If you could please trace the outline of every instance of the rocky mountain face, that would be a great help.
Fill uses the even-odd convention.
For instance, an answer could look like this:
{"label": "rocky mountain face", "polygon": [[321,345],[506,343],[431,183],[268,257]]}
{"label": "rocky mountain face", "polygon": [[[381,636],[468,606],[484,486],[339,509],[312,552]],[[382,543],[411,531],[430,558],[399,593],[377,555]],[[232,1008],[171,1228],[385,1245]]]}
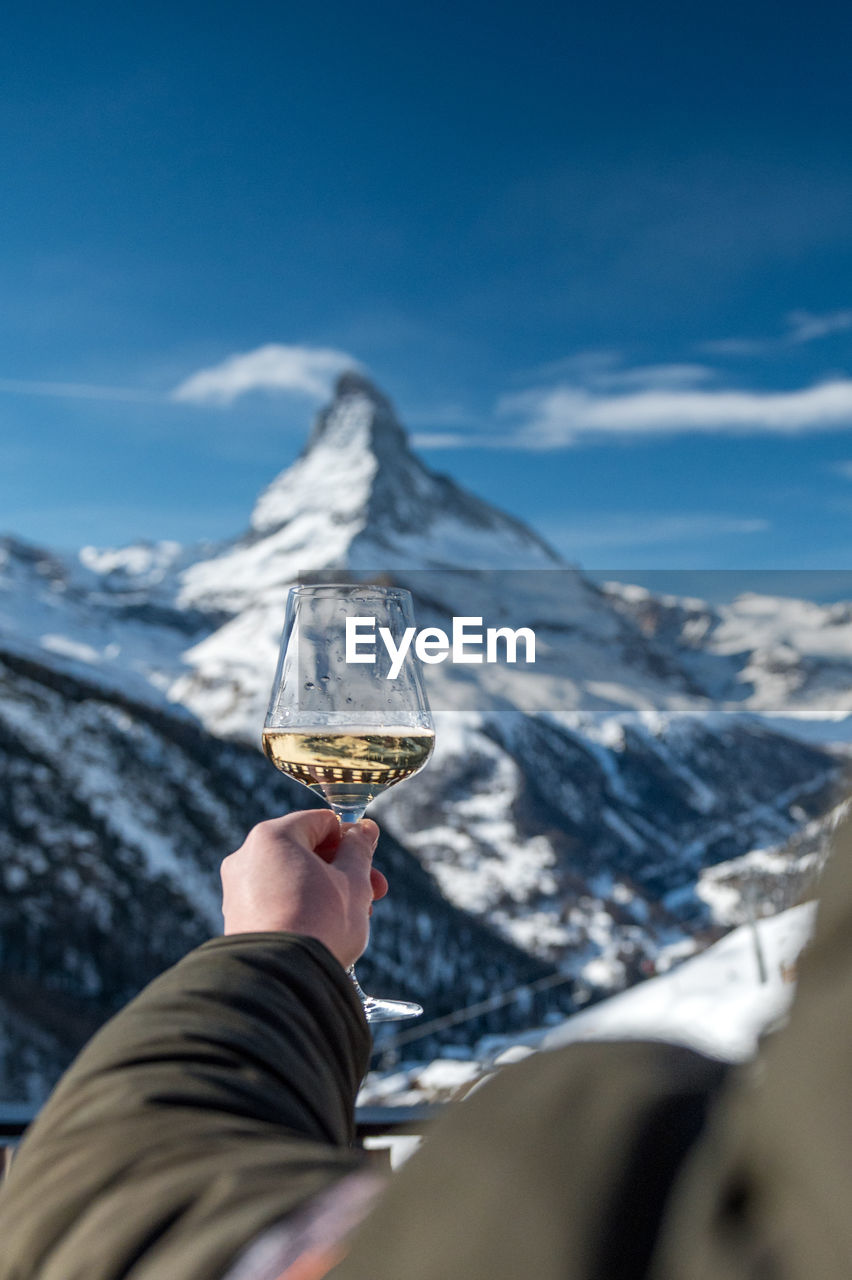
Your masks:
{"label": "rocky mountain face", "polygon": [[[365,985],[421,999],[433,1017],[560,968],[570,979],[562,988],[491,1015],[488,1026],[512,1027],[623,985],[690,949],[734,919],[729,907],[756,883],[748,867],[725,879],[726,918],[712,872],[763,851],[774,906],[802,887],[805,853],[786,843],[833,804],[847,776],[843,757],[786,730],[834,711],[849,691],[851,623],[842,609],[746,598],[725,610],[621,587],[598,588],[522,524],[433,473],[413,453],[387,399],[359,374],[345,374],[298,460],[259,496],[248,531],[223,544],[184,548],[165,543],[60,556],[7,537],[0,545],[0,846],[1,1096],[34,1096],[88,1028],[158,970],[219,926],[216,865],[255,820],[312,798],[273,772],[257,750],[288,586],[302,573],[380,574],[413,590],[419,625],[447,625],[453,614],[481,615],[488,624],[536,629],[536,663],[430,667],[427,676],[437,722],[436,756],[422,775],[379,798],[374,812],[385,830],[379,856],[392,881],[392,894],[376,913],[374,940],[361,967]],[[470,1037],[484,1030],[481,1021],[451,1034]]]}
{"label": "rocky mountain face", "polygon": [[[574,973],[591,994],[616,989],[693,948],[714,926],[713,899],[702,890],[707,869],[757,849],[782,851],[795,830],[836,801],[844,774],[831,754],[768,729],[756,720],[727,718],[718,725],[694,716],[603,722],[591,736],[552,716],[526,716],[513,712],[472,717],[456,730],[459,738],[413,786],[377,801],[377,819],[419,855],[449,899],[476,909],[514,941]],[[804,878],[791,876],[799,855],[778,853],[764,897],[780,908],[796,901]]]}
{"label": "rocky mountain face", "polygon": [[716,702],[739,704],[768,717],[836,722],[852,715],[852,606],[847,602],[822,604],[806,599],[771,596],[754,592],[741,594],[729,604],[714,607],[702,601],[657,596],[633,585],[611,584],[605,593],[622,616],[632,619],[657,647],[678,659]]}
{"label": "rocky mountain face", "polygon": [[[64,1064],[93,1029],[159,971],[221,929],[218,865],[257,820],[317,801],[304,790],[275,772],[255,748],[213,736],[195,723],[23,657],[0,651],[0,841],[2,845],[0,916],[0,1099],[39,1100]],[[386,833],[377,856],[394,890],[374,911],[373,941],[358,970],[365,990],[422,1000],[432,1019],[552,973],[548,965],[516,947],[473,916],[449,904],[416,858]],[[475,1021],[477,1033],[528,1023],[574,1007],[568,984]]]}

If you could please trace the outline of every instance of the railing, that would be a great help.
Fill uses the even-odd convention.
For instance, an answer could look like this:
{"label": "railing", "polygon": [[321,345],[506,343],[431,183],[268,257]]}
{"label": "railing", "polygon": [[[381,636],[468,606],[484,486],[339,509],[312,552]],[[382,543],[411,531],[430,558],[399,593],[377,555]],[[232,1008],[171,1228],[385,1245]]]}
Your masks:
{"label": "railing", "polygon": [[26,1104],[17,1104],[5,1103],[0,1105],[0,1162],[0,1178],[4,1177],[10,1167],[13,1154],[19,1140],[36,1115],[36,1109]]}
{"label": "railing", "polygon": [[383,1059],[393,1060],[399,1048],[443,1030],[472,1020],[486,1013],[499,1009],[516,1001],[526,994],[542,992],[576,980],[575,975],[562,972],[556,972],[530,982],[519,985],[507,991],[497,992],[478,1002],[425,1022],[418,1022],[416,1026],[383,1037],[374,1045],[372,1057],[381,1063]]}
{"label": "railing", "polygon": [[[377,1139],[407,1136],[420,1136],[442,1108],[440,1104],[423,1104],[421,1105],[392,1107],[382,1106],[366,1106],[356,1108],[356,1131],[359,1142],[368,1141],[370,1146],[375,1148]],[[24,1104],[0,1103],[0,1177],[4,1176],[11,1164],[15,1149],[26,1130],[37,1114],[37,1108]]]}

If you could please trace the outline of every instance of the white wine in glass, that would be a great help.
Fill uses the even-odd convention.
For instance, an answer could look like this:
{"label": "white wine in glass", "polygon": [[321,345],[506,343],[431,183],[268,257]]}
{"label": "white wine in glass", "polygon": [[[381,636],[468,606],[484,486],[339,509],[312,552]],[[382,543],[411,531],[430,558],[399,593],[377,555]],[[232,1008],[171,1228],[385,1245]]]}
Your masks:
{"label": "white wine in glass", "polygon": [[[359,821],[369,803],[381,792],[419,771],[427,762],[435,745],[433,724],[417,661],[410,648],[396,677],[388,679],[390,663],[386,645],[376,645],[375,662],[346,662],[346,618],[373,619],[375,630],[387,627],[396,647],[413,620],[412,598],[406,590],[362,585],[321,584],[290,589],[277,669],[263,732],[263,750],[278,770],[321,795],[345,824]],[[416,1016],[423,1012],[419,1004],[366,996],[349,970],[370,1021],[378,1022]]]}
{"label": "white wine in glass", "polygon": [[327,728],[321,729],[265,728],[263,735],[263,747],[268,758],[282,772],[321,794],[345,821],[356,821],[371,801],[384,789],[414,774],[427,762],[434,745],[434,731],[403,726],[354,726],[346,728]]}

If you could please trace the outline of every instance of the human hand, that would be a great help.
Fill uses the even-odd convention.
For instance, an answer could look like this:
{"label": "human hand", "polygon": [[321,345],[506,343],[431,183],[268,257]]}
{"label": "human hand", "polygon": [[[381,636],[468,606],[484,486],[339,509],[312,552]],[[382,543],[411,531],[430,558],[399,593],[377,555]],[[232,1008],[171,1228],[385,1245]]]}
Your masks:
{"label": "human hand", "polygon": [[241,847],[222,861],[224,934],[270,931],[290,931],[320,939],[345,968],[349,968],[367,947],[372,902],[387,894],[387,879],[370,864],[379,834],[378,826],[369,818],[344,826],[331,810],[321,809],[296,812],[260,823],[250,831]]}

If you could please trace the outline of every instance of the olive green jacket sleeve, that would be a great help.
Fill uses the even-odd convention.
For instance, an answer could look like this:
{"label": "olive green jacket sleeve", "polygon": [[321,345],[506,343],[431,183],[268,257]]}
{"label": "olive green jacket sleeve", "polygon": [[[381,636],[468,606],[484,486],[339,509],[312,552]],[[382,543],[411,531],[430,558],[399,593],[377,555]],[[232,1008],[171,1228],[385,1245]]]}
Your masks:
{"label": "olive green jacket sleeve", "polygon": [[726,1071],[723,1065],[681,1048],[659,1044],[589,1043],[537,1054],[502,1070],[482,1088],[446,1112],[431,1129],[421,1149],[403,1167],[356,1234],[347,1257],[329,1273],[329,1280],[572,1280],[644,1280],[663,1204],[684,1154],[695,1139]]}
{"label": "olive green jacket sleeve", "polygon": [[369,1059],[370,1037],[360,1004],[342,968],[319,941],[286,934],[270,933],[217,938],[194,951],[154,982],[95,1036],[60,1082],[21,1146],[0,1199],[0,1280],[209,1280],[222,1275],[243,1246],[297,1205],[362,1164],[353,1148],[354,1099]]}

